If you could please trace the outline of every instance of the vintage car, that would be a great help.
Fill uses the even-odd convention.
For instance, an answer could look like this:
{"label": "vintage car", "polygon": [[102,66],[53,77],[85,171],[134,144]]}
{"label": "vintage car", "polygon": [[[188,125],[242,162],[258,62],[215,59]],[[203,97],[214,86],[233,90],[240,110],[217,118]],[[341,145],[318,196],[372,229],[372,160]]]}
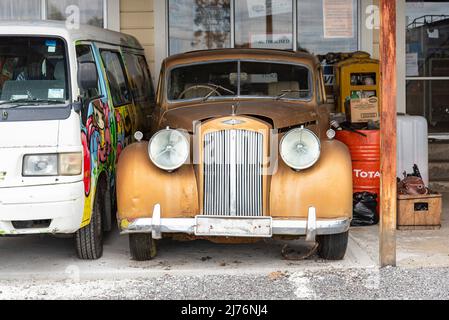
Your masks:
{"label": "vintage car", "polygon": [[125,148],[118,163],[117,174],[118,219],[122,234],[128,234],[132,258],[136,260],[149,260],[156,254],[155,239],[170,237],[183,240],[206,239],[215,242],[239,242],[260,240],[266,238],[295,239],[306,235],[306,240],[318,242],[318,255],[325,259],[338,260],[344,257],[348,240],[348,231],[352,217],[352,172],[350,155],[346,146],[334,139],[335,133],[330,127],[322,71],[319,61],[310,53],[257,49],[221,49],[181,54],[167,58],[163,63],[158,87],[150,141],[143,141],[141,131],[134,134],[137,142]]}

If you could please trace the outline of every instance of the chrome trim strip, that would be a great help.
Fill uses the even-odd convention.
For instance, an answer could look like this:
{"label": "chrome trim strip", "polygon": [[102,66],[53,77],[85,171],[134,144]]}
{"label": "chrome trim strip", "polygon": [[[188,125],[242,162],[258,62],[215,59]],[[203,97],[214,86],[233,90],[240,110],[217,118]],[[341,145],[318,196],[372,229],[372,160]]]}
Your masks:
{"label": "chrome trim strip", "polygon": [[[230,164],[229,180],[230,184],[230,196],[229,198],[230,208],[229,212],[231,216],[236,216],[237,210],[236,206],[237,204],[237,172],[236,174],[237,166],[236,168],[237,162],[237,156],[236,154],[237,150],[236,146],[237,144],[236,140],[237,138],[237,134],[236,130],[230,130],[230,148],[229,146]],[[226,134],[228,132],[225,132],[225,136]]]}

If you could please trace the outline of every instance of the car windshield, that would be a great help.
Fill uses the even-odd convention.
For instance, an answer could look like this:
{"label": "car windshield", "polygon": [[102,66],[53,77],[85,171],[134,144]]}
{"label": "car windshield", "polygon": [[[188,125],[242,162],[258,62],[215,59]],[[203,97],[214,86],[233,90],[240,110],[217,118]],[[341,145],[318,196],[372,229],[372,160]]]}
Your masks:
{"label": "car windshield", "polygon": [[306,66],[293,64],[270,62],[238,61],[220,62],[196,64],[174,68],[171,72],[169,77],[168,94],[168,99],[172,101],[177,100],[204,99],[205,100],[214,98],[245,97],[264,97],[278,99],[309,99],[312,95],[309,70]]}
{"label": "car windshield", "polygon": [[0,105],[8,107],[9,103],[15,106],[25,105],[52,104],[64,103],[68,99],[67,80],[67,69],[66,50],[64,41],[58,38],[46,37],[20,37],[16,36],[12,37],[0,37]]}

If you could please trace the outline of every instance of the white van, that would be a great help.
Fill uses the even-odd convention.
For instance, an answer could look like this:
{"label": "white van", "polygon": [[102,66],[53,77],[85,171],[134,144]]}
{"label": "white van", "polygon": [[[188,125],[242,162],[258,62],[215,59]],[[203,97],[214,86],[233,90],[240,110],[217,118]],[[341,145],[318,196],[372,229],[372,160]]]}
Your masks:
{"label": "white van", "polygon": [[123,148],[132,141],[134,131],[149,132],[150,115],[154,106],[154,92],[149,69],[141,46],[135,38],[131,36],[94,27],[85,26],[72,30],[67,29],[64,22],[39,21],[35,22],[0,22],[0,235],[51,234],[74,234],[78,257],[85,259],[101,258],[103,231],[109,231],[115,221],[115,166]]}

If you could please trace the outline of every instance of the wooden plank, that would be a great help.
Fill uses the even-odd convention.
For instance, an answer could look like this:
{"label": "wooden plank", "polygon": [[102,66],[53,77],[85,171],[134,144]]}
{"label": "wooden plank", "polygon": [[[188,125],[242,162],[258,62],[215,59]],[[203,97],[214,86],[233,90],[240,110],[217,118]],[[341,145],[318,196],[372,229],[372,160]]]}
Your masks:
{"label": "wooden plank", "polygon": [[397,144],[396,139],[396,94],[397,90],[396,67],[396,0],[380,0],[380,13],[381,17],[380,34],[380,56],[381,78],[381,156],[381,184],[380,207],[380,219],[379,236],[380,240],[379,251],[380,263],[381,267],[390,266],[396,266],[396,222],[397,200],[396,161]]}

